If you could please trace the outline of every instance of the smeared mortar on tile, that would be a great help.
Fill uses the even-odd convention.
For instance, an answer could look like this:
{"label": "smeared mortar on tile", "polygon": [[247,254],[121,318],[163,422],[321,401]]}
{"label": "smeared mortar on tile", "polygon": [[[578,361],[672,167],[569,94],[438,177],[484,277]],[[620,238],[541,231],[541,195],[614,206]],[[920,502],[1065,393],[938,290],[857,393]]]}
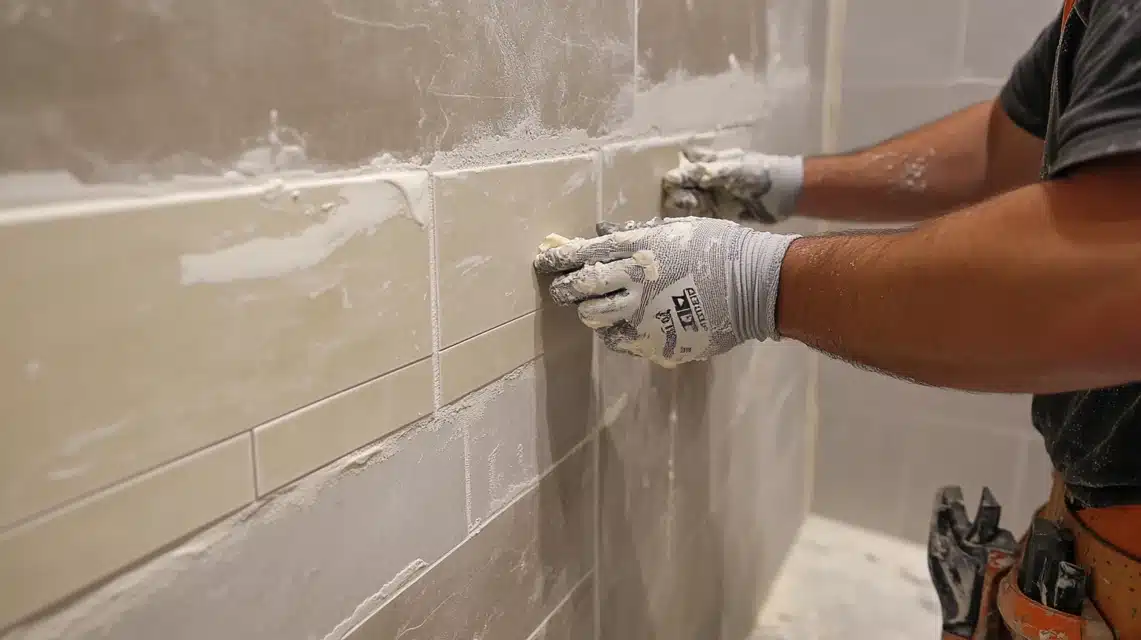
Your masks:
{"label": "smeared mortar on tile", "polygon": [[359,605],[350,616],[341,622],[329,633],[324,636],[323,640],[340,640],[378,609],[402,588],[412,582],[423,573],[430,565],[422,559],[417,558],[393,577],[389,582],[385,583],[379,591],[368,598]]}
{"label": "smeared mortar on tile", "polygon": [[[504,393],[506,389],[516,384],[535,381],[535,365],[537,358],[521,365],[498,379],[443,408],[437,413],[439,420],[451,424],[456,429],[465,434],[468,440],[472,439],[471,426],[483,420],[490,405]],[[526,489],[534,484],[534,479],[523,483],[497,487],[502,491],[499,498],[490,497],[493,513],[512,500]],[[465,446],[465,466],[468,470],[467,497],[470,511],[471,499],[471,470],[477,461],[472,459],[470,448]],[[482,526],[483,516],[470,513],[469,530],[473,532]],[[493,455],[486,462],[489,466],[489,476],[494,484],[496,477],[494,467],[497,457]]]}
{"label": "smeared mortar on tile", "polygon": [[[429,417],[416,422],[384,439],[348,455],[243,509],[239,512],[86,593],[67,601],[33,620],[12,628],[3,636],[3,640],[54,640],[58,638],[113,638],[116,626],[129,612],[145,608],[148,601],[191,570],[206,567],[232,567],[241,559],[244,546],[268,527],[314,504],[346,476],[361,474],[400,453],[412,440],[440,433],[446,427],[441,421]],[[379,606],[417,576],[423,570],[418,561],[407,566],[389,580],[368,600]],[[441,450],[462,436],[457,430],[453,430],[435,446]],[[348,619],[368,613],[354,601],[346,611]],[[273,576],[274,581],[296,581],[303,586],[304,575]],[[342,621],[330,620],[326,628],[337,626]],[[367,511],[361,511],[361,517],[368,517]],[[351,526],[349,522],[337,526]]]}
{"label": "smeared mortar on tile", "polygon": [[[358,235],[374,233],[378,227],[391,218],[402,215],[423,226],[427,225],[430,212],[425,209],[429,179],[428,172],[411,172],[374,177],[366,181],[353,181],[340,187],[338,200],[321,206],[328,214],[325,219],[304,229],[297,234],[280,237],[259,237],[212,252],[184,255],[180,260],[182,285],[227,283],[236,281],[275,278],[314,267],[328,258],[337,250]],[[279,179],[273,182],[264,197],[272,202],[286,189]],[[393,202],[393,190],[405,205]]]}

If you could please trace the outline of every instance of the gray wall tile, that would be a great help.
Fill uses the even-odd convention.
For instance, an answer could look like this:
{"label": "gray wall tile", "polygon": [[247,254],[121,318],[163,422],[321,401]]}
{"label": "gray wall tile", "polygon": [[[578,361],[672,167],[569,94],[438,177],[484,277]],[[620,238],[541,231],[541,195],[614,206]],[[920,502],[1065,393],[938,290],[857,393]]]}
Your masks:
{"label": "gray wall tile", "polygon": [[1014,520],[1012,509],[1019,499],[1018,487],[1025,447],[1025,437],[1013,434],[981,430],[962,425],[952,426],[914,422],[910,424],[892,424],[908,441],[902,459],[904,470],[904,515],[900,530],[895,534],[919,543],[926,542],[929,531],[931,509],[936,490],[941,486],[958,485],[962,487],[968,510],[972,517],[983,486],[989,486],[999,501],[1006,507],[1003,526],[1014,530],[1016,536],[1021,534],[1028,522]]}
{"label": "gray wall tile", "polygon": [[830,359],[821,366],[821,385],[827,392],[829,405],[836,407],[850,407],[858,410],[870,419],[882,421],[897,420],[902,414],[924,424],[1006,431],[1025,436],[1033,433],[1030,417],[1030,395],[1018,395],[969,393],[920,385],[886,375],[857,368],[841,361]]}
{"label": "gray wall tile", "polygon": [[410,585],[351,633],[350,640],[429,639],[448,637],[527,638],[589,572],[593,564],[592,459],[589,447],[583,447],[510,507],[489,522],[478,533]]}
{"label": "gray wall tile", "polygon": [[967,0],[968,22],[965,36],[964,61],[965,72],[968,76],[1003,81],[1008,77],[1015,61],[1024,54],[1039,34],[1059,14],[1061,3],[1036,0]]}
{"label": "gray wall tile", "polygon": [[821,515],[875,530],[890,532],[898,531],[903,518],[904,480],[903,456],[906,452],[905,433],[896,432],[877,415],[869,415],[856,405],[832,397],[833,391],[850,383],[846,364],[823,358],[820,364],[819,395],[819,426],[816,445],[812,511]]}
{"label": "gray wall tile", "polygon": [[955,80],[960,75],[962,35],[965,16],[965,0],[948,0],[931,3],[908,0],[858,0],[849,4],[844,34],[843,69],[844,82],[853,86],[914,84],[943,85]]}
{"label": "gray wall tile", "polygon": [[112,617],[74,615],[61,635],[58,631],[49,637],[121,640],[227,638],[274,638],[286,640],[323,637],[410,565],[434,562],[466,536],[462,435],[445,425],[426,422],[403,431],[362,457],[342,460],[267,498],[257,509],[148,566],[144,579],[133,577],[111,590],[111,601],[96,605],[101,610],[117,612]]}
{"label": "gray wall tile", "polygon": [[[520,372],[519,378],[501,382],[493,394],[474,394],[454,405],[461,408],[455,419],[468,428],[471,492],[471,508],[473,521],[485,519],[508,502],[588,436],[592,432],[596,414],[593,403],[591,332],[580,326],[567,327],[564,322],[544,322],[544,343],[552,346],[551,350]],[[462,411],[464,404],[478,405],[478,411]],[[557,331],[564,335],[549,335]]]}
{"label": "gray wall tile", "polygon": [[983,82],[963,81],[947,86],[924,84],[905,84],[886,86],[866,86],[845,83],[842,94],[840,112],[840,148],[846,151],[870,146],[938,119],[962,108],[997,95],[1000,85]]}
{"label": "gray wall tile", "polygon": [[527,640],[587,640],[594,637],[595,613],[595,595],[593,575],[589,575],[580,583],[558,608]]}

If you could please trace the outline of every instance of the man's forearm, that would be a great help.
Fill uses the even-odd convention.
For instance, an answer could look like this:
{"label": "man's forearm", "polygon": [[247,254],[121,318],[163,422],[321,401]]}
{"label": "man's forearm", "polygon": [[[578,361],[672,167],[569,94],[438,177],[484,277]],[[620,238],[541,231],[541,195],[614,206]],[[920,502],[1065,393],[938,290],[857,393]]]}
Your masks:
{"label": "man's forearm", "polygon": [[880,223],[921,221],[1036,180],[1042,151],[1042,143],[1015,126],[995,102],[986,102],[961,110],[942,119],[868,149],[843,155],[809,158],[805,159],[803,187],[794,212],[799,215],[842,221]]}
{"label": "man's forearm", "polygon": [[894,234],[803,238],[792,243],[782,266],[777,319],[780,333],[844,359],[927,384],[979,391],[1044,393],[1113,385],[1141,378],[1141,221],[1132,204],[1141,201],[1137,173],[1102,175],[1032,185],[922,225],[913,230]]}

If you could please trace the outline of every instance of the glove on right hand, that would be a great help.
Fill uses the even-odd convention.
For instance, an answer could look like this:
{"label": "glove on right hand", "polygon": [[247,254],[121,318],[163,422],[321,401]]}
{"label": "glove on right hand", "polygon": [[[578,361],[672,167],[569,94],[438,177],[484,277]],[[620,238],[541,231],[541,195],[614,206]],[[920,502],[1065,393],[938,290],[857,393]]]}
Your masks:
{"label": "glove on right hand", "polygon": [[730,221],[705,218],[683,218],[617,225],[600,225],[598,231],[604,235],[594,239],[578,239],[543,251],[534,260],[538,273],[560,274],[549,287],[556,304],[576,304],[581,320],[596,331],[610,349],[648,358],[667,367],[720,354],[747,340],[776,338],[775,311],[781,264],[788,246],[797,237],[755,231]]}
{"label": "glove on right hand", "polygon": [[803,158],[769,155],[737,149],[719,151],[703,148],[692,148],[684,151],[681,165],[664,176],[662,184],[662,202],[663,216],[701,216],[770,224],[782,221],[791,215],[803,184]]}

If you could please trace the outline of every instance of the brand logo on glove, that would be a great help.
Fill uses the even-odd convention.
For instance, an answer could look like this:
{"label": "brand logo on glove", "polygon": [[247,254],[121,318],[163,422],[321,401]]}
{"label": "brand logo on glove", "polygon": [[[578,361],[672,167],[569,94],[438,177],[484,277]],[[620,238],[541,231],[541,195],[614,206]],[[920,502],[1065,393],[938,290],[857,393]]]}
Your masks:
{"label": "brand logo on glove", "polygon": [[662,325],[662,329],[666,339],[663,351],[667,356],[672,356],[676,347],[677,339],[676,327],[673,319],[673,315],[669,309],[667,309],[654,314]]}
{"label": "brand logo on glove", "polygon": [[683,331],[690,331],[708,330],[708,326],[703,307],[695,289],[687,287],[680,296],[672,296],[674,308]]}

